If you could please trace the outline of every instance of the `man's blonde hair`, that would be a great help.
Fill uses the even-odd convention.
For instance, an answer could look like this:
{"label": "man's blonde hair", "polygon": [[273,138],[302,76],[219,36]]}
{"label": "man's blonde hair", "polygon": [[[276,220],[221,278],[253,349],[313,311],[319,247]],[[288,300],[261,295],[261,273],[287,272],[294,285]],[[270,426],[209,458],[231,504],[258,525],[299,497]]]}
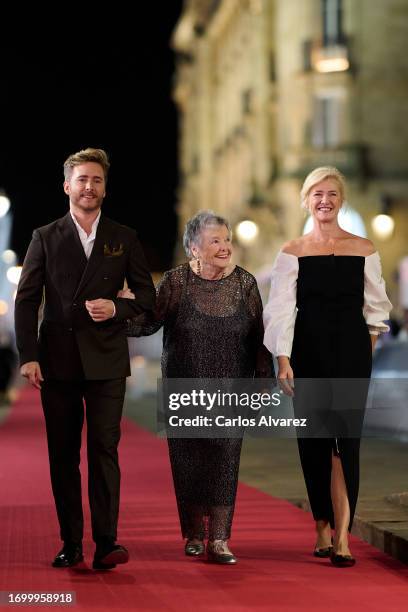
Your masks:
{"label": "man's blonde hair", "polygon": [[89,162],[94,162],[100,164],[103,169],[105,179],[105,183],[107,180],[108,172],[110,165],[108,156],[103,149],[88,148],[72,154],[64,161],[64,176],[66,181],[70,180],[72,173],[74,167]]}
{"label": "man's blonde hair", "polygon": [[324,167],[319,167],[310,172],[307,176],[303,184],[301,191],[301,207],[308,210],[307,200],[311,191],[315,185],[327,179],[331,179],[337,182],[342,203],[345,201],[345,190],[346,186],[345,182],[345,178],[337,168],[329,166]]}

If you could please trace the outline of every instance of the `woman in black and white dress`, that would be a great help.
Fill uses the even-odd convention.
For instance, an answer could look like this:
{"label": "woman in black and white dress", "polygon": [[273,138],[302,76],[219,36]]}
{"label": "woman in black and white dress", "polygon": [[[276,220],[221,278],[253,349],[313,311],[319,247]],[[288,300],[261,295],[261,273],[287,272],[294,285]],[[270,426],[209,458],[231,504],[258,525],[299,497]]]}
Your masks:
{"label": "woman in black and white dress", "polygon": [[[371,242],[343,230],[338,224],[338,214],[345,198],[345,179],[335,167],[320,167],[310,173],[304,183],[301,193],[302,205],[312,215],[313,227],[311,232],[284,245],[278,255],[273,268],[270,297],[264,312],[265,345],[278,358],[280,383],[286,394],[293,395],[293,378],[318,381],[338,379],[368,381],[371,373],[372,354],[378,334],[389,330],[386,321],[392,306],[387,297],[381,273],[380,257]],[[351,528],[357,500],[359,484],[359,457],[360,437],[353,434],[342,437],[336,434],[332,437],[298,438],[299,453],[309,499],[316,524],[317,540],[314,555],[320,557],[330,557],[334,565],[344,567],[355,565],[355,560],[351,555],[348,542],[348,532]],[[367,384],[360,395],[360,426],[363,418]],[[339,397],[333,391],[328,403],[339,403]],[[302,398],[295,391],[294,402],[302,403]],[[326,405],[322,408],[329,414],[333,406]],[[306,409],[314,410],[311,401]],[[331,528],[335,529],[333,541]]]}

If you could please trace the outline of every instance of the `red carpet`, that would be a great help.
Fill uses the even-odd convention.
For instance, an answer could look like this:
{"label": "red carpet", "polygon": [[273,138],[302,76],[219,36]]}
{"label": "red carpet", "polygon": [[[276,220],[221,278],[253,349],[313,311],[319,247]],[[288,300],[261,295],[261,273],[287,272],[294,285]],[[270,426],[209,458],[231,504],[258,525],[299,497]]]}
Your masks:
{"label": "red carpet", "polygon": [[[96,573],[89,569],[93,548],[89,535],[89,515],[86,510],[86,531],[85,552],[88,565],[81,569],[54,569],[49,565],[59,546],[58,528],[50,488],[44,426],[37,391],[23,391],[9,418],[0,429],[0,447],[2,451],[0,478],[2,501],[0,508],[0,591],[76,592],[77,604],[71,608],[77,612],[86,610],[195,611],[285,611],[289,610],[403,612],[408,608],[408,568],[355,538],[352,544],[358,563],[353,569],[336,569],[326,560],[315,560],[310,553],[314,545],[313,526],[309,515],[284,501],[272,498],[248,486],[240,485],[231,544],[240,561],[236,567],[218,567],[183,555],[165,443],[128,422],[124,422],[121,446],[122,491],[119,539],[130,548],[131,562],[110,572]],[[35,606],[46,611],[50,607]]]}

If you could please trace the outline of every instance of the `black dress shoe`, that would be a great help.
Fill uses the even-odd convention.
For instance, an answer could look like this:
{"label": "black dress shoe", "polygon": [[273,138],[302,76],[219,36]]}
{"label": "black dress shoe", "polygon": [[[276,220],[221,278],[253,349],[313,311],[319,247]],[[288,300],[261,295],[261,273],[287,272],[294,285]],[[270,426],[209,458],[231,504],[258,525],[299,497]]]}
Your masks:
{"label": "black dress shoe", "polygon": [[128,562],[129,558],[129,554],[127,549],[123,546],[116,544],[112,544],[101,549],[96,550],[93,562],[93,569],[103,570],[108,569],[113,569],[118,564],[124,564]]}
{"label": "black dress shoe", "polygon": [[205,547],[203,542],[197,543],[193,543],[189,541],[187,541],[184,548],[186,556],[198,556],[203,555],[205,551]]}
{"label": "black dress shoe", "polygon": [[330,556],[331,563],[336,567],[351,567],[355,565],[356,561],[351,555],[342,555],[332,552]]}
{"label": "black dress shoe", "polygon": [[63,548],[59,552],[52,563],[52,566],[57,568],[70,567],[74,566],[83,561],[84,557],[83,558],[82,546],[77,544],[64,544]]}

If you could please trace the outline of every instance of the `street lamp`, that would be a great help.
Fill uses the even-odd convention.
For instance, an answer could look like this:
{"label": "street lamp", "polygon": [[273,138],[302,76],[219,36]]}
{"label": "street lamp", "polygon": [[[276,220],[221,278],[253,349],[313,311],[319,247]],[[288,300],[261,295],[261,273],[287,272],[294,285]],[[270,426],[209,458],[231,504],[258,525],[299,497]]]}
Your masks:
{"label": "street lamp", "polygon": [[17,258],[16,254],[13,250],[9,249],[5,249],[7,250],[4,250],[1,256],[2,261],[6,264],[11,265],[15,263]]}
{"label": "street lamp", "polygon": [[390,213],[391,213],[391,209],[393,200],[392,196],[383,193],[380,197],[381,202],[379,214],[374,217],[371,222],[372,228],[375,234],[380,240],[384,241],[390,238],[394,230],[395,224],[394,220]]}
{"label": "street lamp", "polygon": [[243,266],[247,266],[247,252],[249,247],[253,244],[257,237],[259,232],[259,228],[257,224],[250,220],[243,220],[237,224],[235,230],[237,237],[238,243],[240,244],[242,251],[242,262]]}
{"label": "street lamp", "polygon": [[12,266],[7,269],[6,275],[9,282],[13,284],[18,285],[22,270],[22,266]]}
{"label": "street lamp", "polygon": [[384,214],[380,214],[375,216],[372,220],[372,228],[377,237],[381,240],[387,240],[392,234],[394,230],[395,224],[394,219],[390,215]]}
{"label": "street lamp", "polygon": [[259,232],[258,226],[255,222],[248,220],[242,220],[236,227],[236,232],[238,240],[243,246],[249,246],[253,243],[257,236]]}

